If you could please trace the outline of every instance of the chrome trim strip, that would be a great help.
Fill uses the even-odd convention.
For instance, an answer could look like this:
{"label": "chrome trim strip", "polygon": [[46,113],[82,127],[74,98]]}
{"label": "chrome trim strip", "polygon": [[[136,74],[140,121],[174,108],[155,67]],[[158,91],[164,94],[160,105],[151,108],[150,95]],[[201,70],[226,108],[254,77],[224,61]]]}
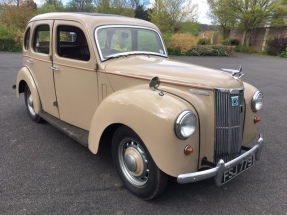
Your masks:
{"label": "chrome trim strip", "polygon": [[235,166],[240,163],[244,160],[249,157],[253,154],[255,154],[255,159],[257,162],[260,158],[261,153],[263,146],[263,139],[261,134],[260,132],[258,140],[256,145],[248,151],[236,158],[226,163],[221,159],[217,164],[218,165],[214,168],[198,172],[193,173],[179,174],[177,178],[177,182],[181,184],[190,183],[199,181],[214,177],[216,186],[222,186],[221,182],[224,172],[230,168]]}

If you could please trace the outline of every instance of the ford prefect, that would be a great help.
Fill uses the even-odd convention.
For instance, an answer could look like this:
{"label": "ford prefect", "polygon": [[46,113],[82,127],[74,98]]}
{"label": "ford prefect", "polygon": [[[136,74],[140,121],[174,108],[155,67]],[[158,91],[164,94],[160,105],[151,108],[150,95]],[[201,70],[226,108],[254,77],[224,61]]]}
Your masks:
{"label": "ford prefect", "polygon": [[25,30],[23,49],[23,65],[18,74],[15,88],[17,96],[24,94],[26,109],[31,119],[36,122],[46,121],[88,148],[93,154],[97,154],[100,145],[107,144],[111,149],[112,158],[119,176],[126,188],[135,195],[146,200],[154,198],[166,188],[168,177],[176,177],[178,183],[190,183],[214,177],[216,186],[221,186],[255,164],[259,159],[263,144],[263,137],[258,131],[258,125],[261,120],[259,114],[263,104],[263,94],[253,86],[241,80],[242,69],[236,70],[228,69],[216,70],[169,59],[160,30],[152,23],[138,19],[114,15],[87,13],[49,13],[36,16],[29,21]]}

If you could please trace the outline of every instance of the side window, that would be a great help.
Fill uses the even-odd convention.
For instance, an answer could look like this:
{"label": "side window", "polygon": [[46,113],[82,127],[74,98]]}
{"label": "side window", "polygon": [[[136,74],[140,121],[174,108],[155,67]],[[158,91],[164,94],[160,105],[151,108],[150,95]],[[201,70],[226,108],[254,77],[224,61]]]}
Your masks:
{"label": "side window", "polygon": [[49,25],[41,25],[37,27],[35,31],[33,44],[33,48],[35,52],[46,54],[49,54],[50,46],[50,29]]}
{"label": "side window", "polygon": [[30,27],[29,27],[26,32],[25,34],[24,41],[24,49],[27,50],[29,49],[30,39]]}
{"label": "side window", "polygon": [[85,61],[89,61],[90,59],[90,52],[89,50],[87,41],[85,36],[83,32],[80,28],[73,26],[63,25],[59,25],[57,28],[57,53],[60,57],[78,60]]}

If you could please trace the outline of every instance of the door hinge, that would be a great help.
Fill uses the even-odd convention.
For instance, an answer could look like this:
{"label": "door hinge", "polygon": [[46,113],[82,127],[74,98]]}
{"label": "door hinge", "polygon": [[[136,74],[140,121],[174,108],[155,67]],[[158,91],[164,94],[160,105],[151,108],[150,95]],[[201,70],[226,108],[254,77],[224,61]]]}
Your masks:
{"label": "door hinge", "polygon": [[58,106],[58,105],[57,101],[53,101],[53,106],[59,107]]}

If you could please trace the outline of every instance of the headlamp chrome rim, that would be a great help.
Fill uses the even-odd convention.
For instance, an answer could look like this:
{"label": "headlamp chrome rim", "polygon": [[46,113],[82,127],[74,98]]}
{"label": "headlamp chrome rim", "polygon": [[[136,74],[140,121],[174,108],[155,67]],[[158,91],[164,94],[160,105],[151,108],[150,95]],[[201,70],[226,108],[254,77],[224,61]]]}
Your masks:
{"label": "headlamp chrome rim", "polygon": [[[262,109],[263,105],[263,99],[264,97],[262,92],[258,91],[256,91],[252,99],[252,111],[255,112],[256,112]],[[259,106],[259,108],[257,104],[258,104],[261,103]]]}
{"label": "headlamp chrome rim", "polygon": [[[183,140],[187,139],[188,138],[193,134],[196,129],[197,124],[197,120],[196,116],[193,112],[189,111],[183,111],[177,118],[175,124],[175,132],[177,137]],[[183,130],[183,126],[187,126],[185,125],[184,124],[189,120],[194,124],[190,124],[190,128],[185,129]],[[187,131],[188,131],[185,135],[183,131]]]}

